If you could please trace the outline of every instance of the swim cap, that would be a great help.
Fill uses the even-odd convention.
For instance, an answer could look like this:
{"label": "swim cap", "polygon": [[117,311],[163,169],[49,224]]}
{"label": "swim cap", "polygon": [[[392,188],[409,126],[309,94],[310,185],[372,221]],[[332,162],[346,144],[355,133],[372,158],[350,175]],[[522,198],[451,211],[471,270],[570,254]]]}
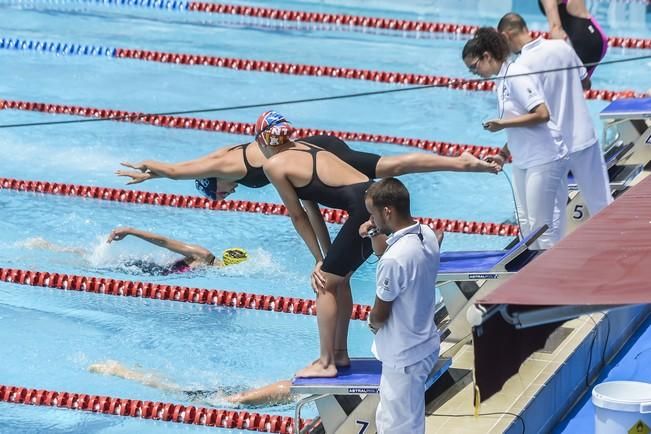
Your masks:
{"label": "swim cap", "polygon": [[202,179],[195,179],[195,185],[196,189],[202,193],[205,196],[213,200],[217,200],[217,178],[204,178]]}
{"label": "swim cap", "polygon": [[288,122],[284,116],[274,111],[265,111],[257,120],[255,126],[255,134],[256,140],[259,139],[267,146],[277,146],[288,142],[294,130],[293,126]]}
{"label": "swim cap", "polygon": [[248,254],[246,250],[241,248],[229,248],[223,252],[222,259],[225,266],[237,264],[246,261],[248,258]]}

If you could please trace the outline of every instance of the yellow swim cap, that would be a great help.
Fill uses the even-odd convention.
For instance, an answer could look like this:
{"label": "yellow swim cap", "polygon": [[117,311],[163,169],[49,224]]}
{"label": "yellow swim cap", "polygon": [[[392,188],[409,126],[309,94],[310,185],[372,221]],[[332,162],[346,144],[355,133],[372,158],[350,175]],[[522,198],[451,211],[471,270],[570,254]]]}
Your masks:
{"label": "yellow swim cap", "polygon": [[237,264],[246,261],[248,258],[248,254],[246,250],[241,248],[229,248],[223,252],[223,255],[222,259],[225,266]]}

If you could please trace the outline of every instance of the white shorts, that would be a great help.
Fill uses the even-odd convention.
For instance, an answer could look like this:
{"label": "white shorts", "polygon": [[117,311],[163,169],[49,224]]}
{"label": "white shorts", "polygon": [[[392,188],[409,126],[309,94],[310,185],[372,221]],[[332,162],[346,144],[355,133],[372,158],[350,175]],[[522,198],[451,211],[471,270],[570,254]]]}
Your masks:
{"label": "white shorts", "polygon": [[380,386],[380,401],[376,414],[377,434],[423,434],[425,429],[425,402],[424,398],[426,381],[438,358],[438,348],[433,354],[414,364],[403,368],[393,368],[383,365]]}
{"label": "white shorts", "polygon": [[610,190],[609,180],[602,150],[597,142],[591,146],[582,150],[568,154],[570,158],[569,166],[581,193],[583,199],[591,216],[595,215],[611,203],[613,200]]}
{"label": "white shorts", "polygon": [[[559,196],[567,198],[568,192],[567,182],[568,164],[568,157],[548,163],[524,169],[513,167],[513,186],[515,191],[516,207],[523,237],[547,223],[548,228],[532,246],[532,249],[549,249],[562,238],[565,226],[564,221],[566,217],[565,213],[560,213],[555,216],[554,209]],[[556,216],[559,221],[554,222]]]}

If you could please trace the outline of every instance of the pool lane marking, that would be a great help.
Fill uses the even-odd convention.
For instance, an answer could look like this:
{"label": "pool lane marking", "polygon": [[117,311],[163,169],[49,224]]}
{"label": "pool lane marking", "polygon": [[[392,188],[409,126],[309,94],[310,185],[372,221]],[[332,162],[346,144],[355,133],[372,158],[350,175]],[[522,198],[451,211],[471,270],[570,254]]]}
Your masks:
{"label": "pool lane marking", "polygon": [[[163,422],[170,422],[233,429],[240,429],[261,432],[288,434],[293,432],[293,418],[286,416],[251,412],[243,410],[218,409],[195,406],[188,406],[166,402],[146,401],[141,400],[89,394],[41,389],[34,389],[20,386],[0,385],[0,402],[12,404],[52,407],[64,409],[91,412],[117,416],[156,420]],[[301,429],[312,420],[301,419],[300,424]]]}
{"label": "pool lane marking", "polygon": [[[235,58],[196,54],[178,53],[150,50],[108,47],[104,46],[3,37],[0,41],[0,48],[15,51],[26,51],[71,56],[86,56],[136,60],[190,66],[203,66],[224,68],[239,71],[250,71],[303,76],[349,79],[391,84],[432,86],[456,90],[477,91],[494,91],[496,82],[440,76],[342,67]],[[591,100],[596,99],[610,101],[623,98],[646,97],[645,93],[632,90],[624,90],[620,91],[600,89],[591,89],[584,92],[585,98]]]}
{"label": "pool lane marking", "polygon": [[[0,268],[0,281],[10,283],[36,287],[44,287],[68,291],[76,291],[106,295],[152,299],[243,309],[258,310],[291,314],[312,316],[316,315],[316,300],[308,299],[258,294],[248,292],[199,288],[137,281],[115,279],[106,277],[80,275],[9,268]],[[351,319],[365,321],[371,309],[369,305],[354,304],[351,314]]]}
{"label": "pool lane marking", "polygon": [[[204,118],[177,116],[162,114],[137,112],[113,109],[30,101],[10,100],[0,100],[0,109],[41,112],[49,114],[86,117],[88,122],[107,121],[136,123],[169,128],[198,130],[221,133],[253,136],[255,124],[251,123]],[[296,128],[296,136],[301,137],[325,134],[336,136],[342,140],[372,143],[384,143],[416,148],[429,151],[448,156],[455,156],[467,151],[478,157],[499,153],[500,147],[465,144],[460,144],[431,140],[368,133],[307,128]],[[0,128],[9,127],[6,125],[0,125]],[[83,120],[70,122],[84,122]]]}
{"label": "pool lane marking", "polygon": [[[219,211],[229,211],[288,216],[286,207],[281,204],[254,201],[238,200],[214,200],[198,196],[181,195],[134,190],[43,181],[27,180],[0,177],[0,191],[4,189],[17,191],[76,197],[134,204],[167,206],[177,208],[201,209]],[[434,230],[457,233],[484,235],[517,236],[519,232],[519,226],[512,224],[503,224],[450,219],[445,219],[425,217],[415,217],[418,221],[429,226]],[[344,224],[348,216],[346,211],[326,208],[322,208],[321,212],[326,223]]]}
{"label": "pool lane marking", "polygon": [[[392,31],[388,35],[398,35],[439,33],[458,36],[471,35],[480,27],[476,25],[457,23],[449,23],[381,17],[311,11],[290,10],[264,7],[196,1],[166,0],[57,0],[56,5],[69,4],[89,4],[113,7],[134,7],[184,13],[193,12],[231,16],[241,16],[285,22],[308,23],[335,26],[337,30],[345,30],[355,28],[382,30]],[[651,49],[651,39],[619,36],[608,36],[608,43],[611,47]],[[530,35],[534,38],[542,37],[550,38],[549,32],[541,31],[530,31]],[[651,4],[650,0],[637,0],[638,3]]]}

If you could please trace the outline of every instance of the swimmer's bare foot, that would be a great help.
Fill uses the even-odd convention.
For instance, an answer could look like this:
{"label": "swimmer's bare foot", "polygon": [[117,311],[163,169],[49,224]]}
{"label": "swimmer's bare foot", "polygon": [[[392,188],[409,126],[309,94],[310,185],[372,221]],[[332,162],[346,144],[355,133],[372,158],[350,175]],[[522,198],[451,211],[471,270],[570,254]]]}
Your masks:
{"label": "swimmer's bare foot", "polygon": [[[335,366],[338,368],[342,368],[349,367],[350,365],[350,359],[347,353],[347,350],[341,350],[344,354],[340,354],[340,350],[336,350],[335,351]],[[320,363],[320,358],[317,358],[310,364],[313,365]]]}
{"label": "swimmer's bare foot", "polygon": [[337,368],[334,364],[330,364],[325,366],[320,362],[311,364],[304,368],[298,371],[295,375],[295,377],[300,378],[331,378],[337,376]]}
{"label": "swimmer's bare foot", "polygon": [[497,174],[502,170],[501,166],[495,163],[482,160],[476,157],[468,151],[464,151],[459,157],[465,164],[467,171],[474,172],[487,172]]}

